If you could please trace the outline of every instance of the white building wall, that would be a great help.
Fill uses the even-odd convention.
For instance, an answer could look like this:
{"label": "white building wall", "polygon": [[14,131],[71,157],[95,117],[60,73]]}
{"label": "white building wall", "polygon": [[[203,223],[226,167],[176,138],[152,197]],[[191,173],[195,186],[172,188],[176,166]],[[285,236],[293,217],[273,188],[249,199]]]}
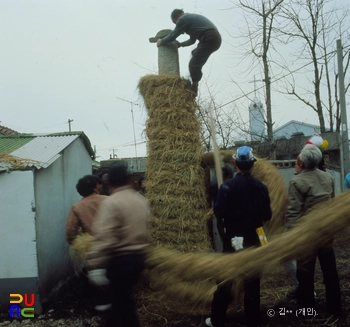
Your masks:
{"label": "white building wall", "polygon": [[38,277],[35,224],[35,213],[32,209],[35,207],[33,175],[33,171],[13,171],[9,173],[4,172],[0,173],[0,236],[0,279],[5,279]]}
{"label": "white building wall", "polygon": [[65,226],[68,213],[72,204],[81,199],[81,197],[77,192],[75,186],[79,178],[92,172],[91,159],[81,139],[79,137],[63,151],[63,155],[47,168],[38,170],[35,176],[35,191],[37,219],[38,261],[39,272],[40,294],[43,302],[50,298],[56,286],[66,277],[72,273],[72,267],[68,251],[68,244],[65,239]]}
{"label": "white building wall", "polygon": [[282,137],[283,136],[287,138],[288,139],[289,138],[295,133],[301,132],[302,133],[306,136],[310,136],[316,133],[319,133],[319,128],[307,125],[303,125],[302,123],[296,122],[292,122],[286,126],[282,129],[277,129],[273,132],[274,136],[274,138]]}

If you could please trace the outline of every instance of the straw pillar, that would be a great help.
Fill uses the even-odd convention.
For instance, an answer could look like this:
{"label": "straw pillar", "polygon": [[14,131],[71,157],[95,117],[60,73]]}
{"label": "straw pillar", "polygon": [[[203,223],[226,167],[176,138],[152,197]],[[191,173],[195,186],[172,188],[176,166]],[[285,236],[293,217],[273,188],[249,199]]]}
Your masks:
{"label": "straw pillar", "polygon": [[[164,246],[186,252],[188,251],[209,250],[210,246],[206,221],[206,216],[208,212],[205,193],[204,176],[204,171],[201,165],[200,125],[196,115],[197,106],[193,95],[189,92],[190,82],[179,77],[177,47],[174,43],[173,45],[158,47],[159,63],[159,75],[144,76],[139,83],[139,90],[144,99],[149,117],[146,124],[146,132],[148,139],[148,156],[146,170],[146,196],[150,203],[152,214],[152,225],[151,232],[154,244]],[[155,42],[159,38],[168,34],[170,30],[162,30],[149,42]]]}

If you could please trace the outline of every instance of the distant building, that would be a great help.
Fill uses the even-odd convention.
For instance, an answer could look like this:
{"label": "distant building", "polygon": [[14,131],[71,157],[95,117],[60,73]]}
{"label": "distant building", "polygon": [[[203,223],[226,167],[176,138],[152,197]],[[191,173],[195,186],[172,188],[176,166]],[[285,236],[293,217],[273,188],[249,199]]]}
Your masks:
{"label": "distant building", "polygon": [[[288,139],[294,136],[310,136],[316,133],[319,134],[320,132],[320,128],[319,126],[303,122],[292,120],[285,124],[275,129],[274,128],[273,134],[275,139],[282,139],[284,138]],[[325,130],[329,131],[329,128]]]}
{"label": "distant building", "polygon": [[249,115],[250,129],[251,141],[254,142],[262,142],[264,139],[265,134],[266,136],[265,125],[265,117],[264,119],[265,113],[263,105],[260,100],[256,97],[255,97],[252,102],[249,106]]}
{"label": "distant building", "polygon": [[40,314],[43,303],[54,298],[55,292],[64,279],[73,274],[72,264],[68,253],[68,244],[65,239],[65,229],[66,219],[71,206],[81,198],[77,192],[75,186],[79,178],[92,172],[92,161],[94,154],[88,137],[82,132],[63,133],[39,135],[29,134],[0,135],[0,205],[1,209],[0,220],[0,256],[1,260],[0,269],[0,306],[9,306],[9,293],[28,294],[35,294],[35,313]]}

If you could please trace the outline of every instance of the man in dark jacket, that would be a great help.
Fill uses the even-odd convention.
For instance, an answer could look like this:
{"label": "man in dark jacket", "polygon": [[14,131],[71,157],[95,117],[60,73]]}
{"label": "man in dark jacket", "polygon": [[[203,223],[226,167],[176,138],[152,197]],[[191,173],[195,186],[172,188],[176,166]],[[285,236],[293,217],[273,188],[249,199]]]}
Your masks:
{"label": "man in dark jacket", "polygon": [[[246,248],[260,245],[260,241],[256,229],[262,227],[265,221],[270,220],[272,215],[270,204],[270,200],[267,187],[261,182],[252,176],[250,172],[256,160],[250,147],[246,146],[238,148],[237,153],[233,156],[235,165],[238,171],[235,177],[224,182],[220,188],[217,201],[214,207],[214,211],[218,222],[219,233],[223,239],[224,247],[224,252],[234,252],[234,248],[228,248],[228,244],[231,244],[231,240],[235,237],[243,238],[242,247]],[[260,322],[260,278],[257,276],[244,282],[244,303],[245,317],[247,326],[258,326]],[[211,317],[206,320],[207,326],[223,327],[225,322],[226,313],[231,297],[232,282],[219,285],[214,295],[212,304]]]}
{"label": "man in dark jacket", "polygon": [[178,47],[185,47],[194,44],[198,40],[199,42],[197,48],[192,51],[192,57],[189,63],[189,69],[192,81],[191,91],[196,97],[198,90],[198,83],[202,77],[202,68],[211,54],[220,48],[221,44],[221,37],[215,25],[210,20],[203,16],[196,14],[184,13],[182,9],[174,9],[171,15],[172,22],[176,25],[175,29],[169,34],[163,38],[157,40],[157,46],[166,45],[176,40],[177,37],[185,33],[191,37],[187,41],[180,43],[178,41]]}

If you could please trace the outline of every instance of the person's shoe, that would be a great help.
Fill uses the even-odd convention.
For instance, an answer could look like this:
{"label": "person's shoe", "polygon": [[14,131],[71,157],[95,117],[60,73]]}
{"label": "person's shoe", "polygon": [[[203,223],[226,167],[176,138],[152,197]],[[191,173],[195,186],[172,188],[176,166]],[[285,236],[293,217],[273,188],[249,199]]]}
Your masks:
{"label": "person's shoe", "polygon": [[214,327],[211,322],[211,318],[207,318],[205,321],[205,324],[210,327]]}
{"label": "person's shoe", "polygon": [[101,312],[106,311],[112,308],[112,304],[106,304],[102,305],[97,305],[93,308],[97,311]]}
{"label": "person's shoe", "polygon": [[192,83],[190,90],[189,88],[190,93],[194,95],[196,97],[198,93],[198,82],[193,82],[195,83]]}

